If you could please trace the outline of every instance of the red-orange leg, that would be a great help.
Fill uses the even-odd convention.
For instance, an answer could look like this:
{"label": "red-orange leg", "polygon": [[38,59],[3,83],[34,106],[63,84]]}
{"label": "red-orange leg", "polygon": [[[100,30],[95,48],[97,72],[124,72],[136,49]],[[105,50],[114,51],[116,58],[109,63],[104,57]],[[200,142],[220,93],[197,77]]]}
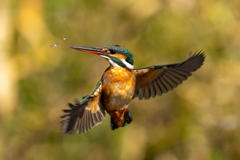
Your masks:
{"label": "red-orange leg", "polygon": [[127,113],[128,111],[128,107],[124,108],[124,113]]}
{"label": "red-orange leg", "polygon": [[121,121],[120,114],[118,111],[114,111],[114,113],[117,117],[119,121],[120,119]]}

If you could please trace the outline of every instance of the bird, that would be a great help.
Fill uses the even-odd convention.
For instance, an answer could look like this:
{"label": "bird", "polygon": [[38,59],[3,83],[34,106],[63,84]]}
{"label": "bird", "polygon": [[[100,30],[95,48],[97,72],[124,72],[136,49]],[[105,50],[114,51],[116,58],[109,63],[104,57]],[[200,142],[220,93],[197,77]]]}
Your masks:
{"label": "bird", "polygon": [[193,72],[200,68],[205,60],[206,54],[202,51],[197,51],[188,57],[188,59],[183,62],[179,63],[164,65],[154,65],[147,67],[134,69],[134,55],[127,49],[119,45],[106,45],[102,47],[70,46],[73,49],[89,53],[98,55],[108,61],[110,65],[105,71],[96,86],[91,93],[83,97],[81,101],[76,98],[74,103],[68,103],[69,109],[62,110],[65,114],[62,117],[61,127],[64,134],[75,134],[76,132],[79,134],[85,133],[98,124],[102,123],[102,119],[106,117],[106,111],[110,116],[111,130],[126,126],[126,125],[131,123],[133,119],[128,108],[129,104],[134,98],[149,100],[150,98],[154,98],[174,89],[190,76],[192,75],[191,72]]}

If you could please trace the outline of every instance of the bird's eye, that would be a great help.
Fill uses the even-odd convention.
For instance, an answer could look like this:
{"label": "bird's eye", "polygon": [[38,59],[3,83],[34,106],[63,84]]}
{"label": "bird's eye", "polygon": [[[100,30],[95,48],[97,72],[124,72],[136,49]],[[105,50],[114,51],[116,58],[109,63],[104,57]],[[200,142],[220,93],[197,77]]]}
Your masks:
{"label": "bird's eye", "polygon": [[117,52],[114,50],[109,50],[111,54],[115,54]]}

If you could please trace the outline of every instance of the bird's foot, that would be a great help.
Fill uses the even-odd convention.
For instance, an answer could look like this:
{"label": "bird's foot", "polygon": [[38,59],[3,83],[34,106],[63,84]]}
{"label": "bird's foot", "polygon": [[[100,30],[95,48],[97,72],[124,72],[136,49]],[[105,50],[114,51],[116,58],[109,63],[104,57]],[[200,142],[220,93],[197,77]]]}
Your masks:
{"label": "bird's foot", "polygon": [[117,116],[118,120],[121,120],[120,113],[118,111],[114,111],[114,114]]}
{"label": "bird's foot", "polygon": [[124,113],[127,113],[128,111],[128,107],[124,108]]}

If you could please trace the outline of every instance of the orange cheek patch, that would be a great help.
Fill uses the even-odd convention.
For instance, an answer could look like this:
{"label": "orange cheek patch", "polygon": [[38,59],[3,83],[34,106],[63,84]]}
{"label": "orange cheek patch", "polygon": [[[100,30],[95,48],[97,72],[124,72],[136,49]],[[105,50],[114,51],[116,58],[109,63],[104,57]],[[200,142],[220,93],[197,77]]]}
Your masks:
{"label": "orange cheek patch", "polygon": [[114,57],[115,57],[119,59],[126,59],[126,56],[124,55],[119,54],[115,54],[111,56]]}
{"label": "orange cheek patch", "polygon": [[107,48],[103,48],[102,51],[105,52],[109,50]]}

